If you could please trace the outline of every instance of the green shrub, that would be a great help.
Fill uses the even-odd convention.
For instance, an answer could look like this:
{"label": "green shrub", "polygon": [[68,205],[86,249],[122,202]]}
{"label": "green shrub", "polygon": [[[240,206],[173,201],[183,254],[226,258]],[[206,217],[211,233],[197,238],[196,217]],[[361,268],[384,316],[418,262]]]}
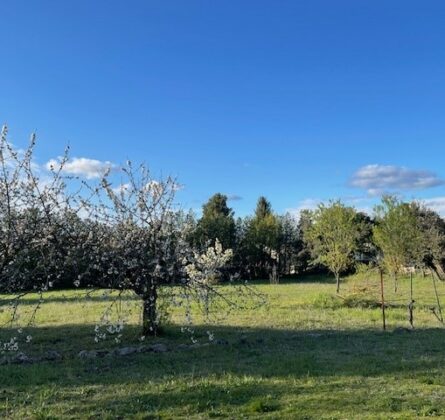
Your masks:
{"label": "green shrub", "polygon": [[272,398],[258,398],[260,399],[253,400],[248,406],[248,411],[252,413],[265,413],[277,411],[279,408],[279,404],[271,399]]}
{"label": "green shrub", "polygon": [[337,296],[329,294],[319,294],[313,301],[312,303],[313,307],[320,309],[337,309],[342,307],[343,303],[341,299]]}

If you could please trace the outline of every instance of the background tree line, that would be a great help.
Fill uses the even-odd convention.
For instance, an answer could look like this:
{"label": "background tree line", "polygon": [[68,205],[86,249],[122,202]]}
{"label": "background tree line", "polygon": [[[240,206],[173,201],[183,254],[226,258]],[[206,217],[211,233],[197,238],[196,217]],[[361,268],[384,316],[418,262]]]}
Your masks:
{"label": "background tree line", "polygon": [[204,247],[218,239],[228,248],[233,250],[234,255],[229,272],[238,273],[244,278],[255,279],[268,279],[276,283],[279,278],[299,274],[329,271],[335,276],[339,292],[341,275],[353,271],[358,263],[382,266],[394,279],[395,288],[397,289],[397,276],[406,269],[432,270],[439,278],[443,277],[445,261],[445,221],[434,211],[415,201],[407,203],[391,196],[384,196],[372,216],[336,201],[320,205],[316,210],[303,210],[297,218],[290,214],[280,215],[273,212],[271,204],[265,197],[260,197],[252,215],[242,218],[235,218],[233,211],[228,205],[226,196],[218,193],[211,197],[203,207],[202,217],[196,219],[190,214],[194,227],[188,239],[197,248]]}
{"label": "background tree line", "polygon": [[[5,252],[8,247],[6,234],[0,244],[5,251],[1,253],[2,276],[10,276],[13,269],[21,279],[16,286],[17,290],[31,288],[49,281],[59,288],[69,288],[80,282],[85,286],[104,287],[130,275],[131,269],[118,265],[136,259],[138,250],[146,255],[159,254],[159,260],[166,260],[168,251],[165,245],[168,241],[173,252],[174,242],[183,241],[194,251],[202,252],[219,241],[224,249],[231,249],[234,257],[221,271],[219,280],[224,281],[235,275],[245,279],[268,279],[272,282],[278,282],[280,278],[301,274],[331,272],[336,277],[339,291],[341,274],[353,272],[357,263],[374,264],[380,261],[393,279],[396,288],[398,275],[409,266],[423,271],[432,270],[442,279],[445,262],[445,221],[435,212],[416,202],[406,203],[391,197],[384,197],[381,204],[376,207],[373,217],[345,205],[338,201],[320,205],[316,210],[303,210],[297,219],[292,214],[279,215],[274,213],[270,201],[261,196],[252,215],[236,218],[225,195],[218,193],[211,197],[203,207],[202,216],[197,218],[193,213],[178,212],[163,220],[164,225],[172,224],[162,240],[164,247],[150,246],[152,229],[141,229],[133,219],[134,227],[130,229],[130,215],[121,215],[122,220],[114,224],[83,217],[68,208],[52,218],[48,234],[48,219],[38,210],[27,209],[15,216],[15,236],[9,239],[11,248],[16,248],[20,258],[12,259],[11,251]],[[162,276],[172,282],[179,275],[173,262]],[[35,236],[48,237],[38,250],[27,246]],[[120,229],[135,233],[125,235],[121,241],[116,238]],[[118,196],[110,190],[117,210],[126,207],[116,202]],[[157,258],[144,263],[157,266]],[[164,193],[171,192],[171,188],[164,186]],[[108,248],[107,252],[98,252],[98,248]],[[134,270],[141,270],[140,265],[135,265]],[[10,283],[1,281],[2,287]]]}

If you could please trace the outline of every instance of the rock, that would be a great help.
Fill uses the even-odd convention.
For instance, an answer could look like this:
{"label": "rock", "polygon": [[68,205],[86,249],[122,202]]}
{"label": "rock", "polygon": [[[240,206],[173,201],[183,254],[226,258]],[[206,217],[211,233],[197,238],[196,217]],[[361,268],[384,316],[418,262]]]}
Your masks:
{"label": "rock", "polygon": [[154,344],[149,346],[150,350],[148,350],[157,353],[163,353],[168,352],[168,350],[167,346],[161,343],[157,343],[159,344]]}
{"label": "rock", "polygon": [[191,344],[189,347],[189,349],[198,349],[202,347],[203,345],[200,343],[193,343],[195,344]]}
{"label": "rock", "polygon": [[118,356],[126,356],[140,352],[139,349],[140,348],[132,347],[126,347],[122,348],[114,350],[114,354]]}
{"label": "rock", "polygon": [[52,350],[50,350],[46,352],[42,358],[42,360],[47,361],[57,361],[62,359],[62,355],[56,351]]}
{"label": "rock", "polygon": [[181,344],[177,346],[178,350],[187,350],[191,347],[189,345],[185,344]]}
{"label": "rock", "polygon": [[94,350],[91,351],[83,350],[78,353],[78,357],[82,359],[94,359],[98,357],[98,352]]}
{"label": "rock", "polygon": [[200,348],[209,347],[210,345],[210,343],[206,343],[208,342],[204,343],[197,343],[192,346],[196,346],[196,348]]}
{"label": "rock", "polygon": [[147,346],[145,345],[141,345],[137,347],[125,347],[116,349],[112,351],[102,350],[95,350],[87,351],[89,350],[84,350],[78,353],[78,357],[82,359],[91,359],[107,357],[119,356],[123,357],[128,356],[133,354],[150,352],[161,353],[167,352],[168,348],[163,344],[160,343]]}
{"label": "rock", "polygon": [[14,357],[14,358],[10,360],[10,363],[17,364],[31,364],[33,363],[33,359],[32,359],[25,354],[21,352]]}
{"label": "rock", "polygon": [[178,350],[190,350],[197,349],[210,346],[210,343],[196,343],[188,345],[186,344],[181,344],[178,346]]}
{"label": "rock", "polygon": [[102,358],[106,356],[110,355],[110,352],[106,350],[95,350],[87,351],[89,350],[84,350],[78,353],[78,357],[82,359],[89,359]]}
{"label": "rock", "polygon": [[160,343],[155,343],[157,344],[147,345],[141,345],[135,348],[128,348],[130,352],[126,354],[141,353],[146,353],[150,352],[161,353],[169,351],[167,347],[164,344]]}

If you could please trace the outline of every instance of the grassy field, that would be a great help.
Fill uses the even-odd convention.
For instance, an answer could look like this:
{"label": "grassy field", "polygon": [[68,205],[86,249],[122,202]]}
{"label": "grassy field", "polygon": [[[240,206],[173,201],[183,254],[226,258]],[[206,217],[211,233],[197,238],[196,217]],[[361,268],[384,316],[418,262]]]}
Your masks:
{"label": "grassy field", "polygon": [[[183,350],[179,344],[191,342],[188,336],[180,332],[182,318],[175,312],[164,336],[154,341],[165,343],[171,351],[164,353],[149,353],[84,360],[77,357],[79,351],[113,345],[94,342],[94,325],[107,302],[97,296],[88,301],[78,300],[78,292],[49,292],[37,316],[37,328],[23,332],[33,336],[33,342],[21,349],[28,354],[38,354],[49,349],[60,351],[64,360],[26,365],[0,365],[0,418],[28,418],[218,418],[375,419],[434,417],[445,417],[445,330],[430,311],[435,299],[431,278],[416,278],[414,284],[416,302],[414,331],[409,330],[407,305],[409,298],[409,279],[401,279],[399,292],[395,296],[389,279],[386,286],[389,305],[387,312],[388,332],[381,332],[381,312],[378,306],[377,278],[351,278],[343,285],[342,298],[334,296],[335,287],[331,279],[312,277],[276,285],[261,284],[257,286],[268,298],[268,305],[255,310],[234,312],[222,322],[211,327],[216,339],[228,342]],[[128,306],[133,308],[124,343],[114,345],[123,347],[137,338],[139,302],[128,295]],[[197,325],[196,334],[202,344],[207,342],[207,325]],[[438,284],[439,291],[445,307],[445,284]],[[2,338],[10,337],[16,330],[3,329]],[[30,310],[38,297],[31,296],[26,302]],[[0,312],[0,319],[7,314]]]}

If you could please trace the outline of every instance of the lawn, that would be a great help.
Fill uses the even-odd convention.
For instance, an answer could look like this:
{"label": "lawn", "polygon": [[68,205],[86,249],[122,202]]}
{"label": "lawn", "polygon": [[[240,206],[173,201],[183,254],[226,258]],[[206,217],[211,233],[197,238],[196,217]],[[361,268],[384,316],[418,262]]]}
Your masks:
{"label": "lawn", "polygon": [[[352,277],[343,285],[342,298],[336,298],[334,281],[321,277],[309,277],[276,285],[258,284],[257,288],[267,296],[268,304],[249,311],[235,311],[214,326],[203,325],[199,317],[195,333],[200,345],[184,348],[190,341],[189,335],[179,331],[184,319],[175,311],[163,336],[152,341],[165,344],[170,351],[163,353],[145,353],[83,360],[76,355],[82,350],[131,345],[137,336],[140,303],[130,295],[126,296],[124,305],[131,308],[123,343],[94,343],[94,326],[107,302],[98,294],[87,300],[78,298],[82,291],[49,292],[37,314],[38,327],[22,332],[33,336],[33,341],[21,350],[28,354],[38,354],[50,349],[63,354],[63,360],[22,365],[0,365],[0,417],[20,419],[27,418],[256,418],[339,419],[445,417],[445,330],[429,309],[436,303],[431,278],[415,277],[415,330],[410,331],[408,321],[409,279],[402,279],[396,296],[392,290],[392,281],[386,280],[388,306],[387,312],[388,332],[381,331],[381,312],[378,306],[378,279]],[[32,295],[25,303],[25,312],[30,310],[38,298]],[[438,284],[438,289],[445,308],[445,284]],[[17,334],[15,330],[2,329],[2,338]],[[208,329],[216,335],[213,343],[208,340]],[[7,314],[0,312],[0,320]]]}

